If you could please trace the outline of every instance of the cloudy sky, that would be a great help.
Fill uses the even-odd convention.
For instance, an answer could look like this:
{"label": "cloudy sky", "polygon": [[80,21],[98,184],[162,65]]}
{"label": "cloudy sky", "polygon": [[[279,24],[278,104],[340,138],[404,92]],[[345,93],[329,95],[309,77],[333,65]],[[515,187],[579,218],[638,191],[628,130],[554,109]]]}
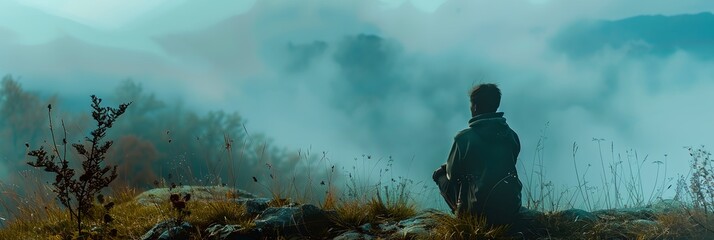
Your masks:
{"label": "cloudy sky", "polygon": [[0,74],[14,74],[26,89],[83,99],[90,94],[110,94],[117,82],[130,77],[165,100],[179,99],[198,111],[220,110],[238,111],[248,119],[247,129],[267,134],[282,146],[328,152],[333,160],[348,162],[364,153],[380,157],[394,156],[399,173],[414,179],[430,181],[431,172],[446,159],[454,133],[465,127],[469,116],[467,90],[479,82],[498,82],[504,94],[501,108],[513,129],[519,133],[523,146],[520,161],[531,167],[539,138],[546,137],[542,160],[548,177],[560,185],[574,182],[572,146],[575,141],[580,146],[576,160],[582,166],[599,164],[598,145],[592,138],[603,138],[604,153],[609,156],[611,142],[616,154],[627,155],[626,149],[635,149],[641,156],[648,155],[643,178],[654,179],[654,161],[667,159],[670,173],[687,174],[689,158],[682,146],[714,145],[714,21],[714,2],[703,0],[658,0],[638,1],[604,0],[578,1],[556,0],[467,0],[241,1],[139,0],[0,0]]}

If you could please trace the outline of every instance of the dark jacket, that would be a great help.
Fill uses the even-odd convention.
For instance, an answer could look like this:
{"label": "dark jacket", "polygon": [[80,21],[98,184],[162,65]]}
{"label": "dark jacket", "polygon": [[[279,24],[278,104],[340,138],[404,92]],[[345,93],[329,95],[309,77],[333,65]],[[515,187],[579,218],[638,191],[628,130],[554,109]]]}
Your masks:
{"label": "dark jacket", "polygon": [[[507,224],[521,206],[521,192],[522,186],[516,171],[516,163],[520,150],[520,142],[518,136],[507,124],[502,112],[479,114],[469,121],[469,128],[462,130],[455,136],[453,145],[446,164],[446,177],[452,184],[456,183],[457,201],[462,198],[462,202],[456,202],[456,208],[457,215],[466,213],[475,214],[485,214],[490,223]],[[467,194],[472,194],[471,203],[464,203],[463,200]]]}

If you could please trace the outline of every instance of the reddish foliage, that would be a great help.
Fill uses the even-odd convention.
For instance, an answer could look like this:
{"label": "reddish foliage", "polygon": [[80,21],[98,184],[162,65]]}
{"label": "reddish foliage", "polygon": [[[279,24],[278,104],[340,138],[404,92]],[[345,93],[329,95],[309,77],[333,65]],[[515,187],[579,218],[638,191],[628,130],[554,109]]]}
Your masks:
{"label": "reddish foliage", "polygon": [[152,182],[159,178],[152,165],[159,159],[159,153],[153,143],[147,140],[142,139],[134,135],[126,135],[121,137],[113,147],[109,154],[108,162],[118,165],[117,171],[119,176],[114,182],[115,186],[123,186],[140,187]]}

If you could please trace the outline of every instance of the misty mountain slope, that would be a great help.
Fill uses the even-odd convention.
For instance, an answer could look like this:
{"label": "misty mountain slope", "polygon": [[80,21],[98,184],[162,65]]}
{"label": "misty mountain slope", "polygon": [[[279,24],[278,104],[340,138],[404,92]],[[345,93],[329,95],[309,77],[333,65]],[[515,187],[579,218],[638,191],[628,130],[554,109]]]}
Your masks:
{"label": "misty mountain slope", "polygon": [[76,21],[70,18],[36,8],[30,3],[27,5],[15,1],[9,0],[7,1],[0,1],[0,36],[5,35],[3,32],[9,32],[13,33],[13,39],[0,39],[0,44],[7,42],[12,42],[18,44],[26,44],[30,45],[43,44],[68,36],[84,41],[91,44],[116,47],[135,50],[140,50],[150,52],[156,52],[151,49],[153,43],[144,39],[138,35],[131,36],[125,32],[113,31],[92,26],[80,21]]}
{"label": "misty mountain slope", "polygon": [[172,72],[176,70],[169,71],[169,67],[154,54],[141,51],[104,46],[91,43],[70,35],[64,35],[45,43],[37,44],[1,44],[0,48],[6,56],[0,60],[0,66],[20,72],[30,72],[37,69],[42,69],[49,75],[64,75],[68,73],[93,72],[98,75],[117,74],[151,76],[153,71],[161,71]]}
{"label": "misty mountain slope", "polygon": [[572,58],[587,58],[606,48],[625,49],[628,54],[635,56],[651,56],[666,57],[678,51],[683,51],[701,58],[710,60],[714,58],[714,14],[707,12],[696,14],[686,14],[670,16],[656,15],[649,15],[637,16],[613,21],[603,20],[578,22],[561,31],[555,36],[551,47],[566,54]]}
{"label": "misty mountain slope", "polygon": [[378,33],[377,27],[367,23],[353,21],[358,17],[347,8],[338,4],[325,4],[307,7],[301,3],[293,2],[282,2],[282,3],[259,1],[253,6],[252,10],[242,14],[225,16],[224,19],[201,29],[158,34],[152,38],[168,55],[179,58],[190,59],[195,64],[205,65],[228,75],[245,74],[252,76],[270,71],[275,62],[282,62],[283,52],[285,46],[290,43],[299,43],[337,39],[343,36],[358,33]]}
{"label": "misty mountain slope", "polygon": [[33,43],[45,42],[61,34],[71,34],[83,37],[96,36],[99,31],[77,22],[64,18],[48,14],[37,9],[23,5],[14,1],[0,1],[0,8],[3,12],[0,15],[0,28],[4,28],[8,31],[15,32],[19,39],[25,41]]}

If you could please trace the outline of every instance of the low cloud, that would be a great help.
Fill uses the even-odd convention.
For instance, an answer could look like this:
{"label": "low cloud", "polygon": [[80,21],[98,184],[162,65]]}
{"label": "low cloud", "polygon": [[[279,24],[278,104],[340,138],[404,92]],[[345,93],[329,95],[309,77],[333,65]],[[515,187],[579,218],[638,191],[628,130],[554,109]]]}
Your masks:
{"label": "low cloud", "polygon": [[[501,108],[512,127],[519,133],[523,147],[520,160],[530,167],[540,136],[547,137],[544,155],[548,176],[563,184],[572,182],[572,145],[575,141],[582,147],[576,160],[581,164],[599,164],[599,151],[593,138],[605,138],[608,152],[612,140],[615,154],[633,148],[657,161],[666,153],[677,163],[670,171],[686,173],[688,157],[681,146],[705,144],[713,146],[707,123],[714,121],[714,115],[706,110],[714,87],[710,45],[697,44],[695,40],[711,38],[711,31],[682,30],[681,35],[656,26],[670,24],[676,29],[709,24],[712,14],[673,16],[712,10],[712,6],[693,1],[686,7],[666,1],[654,1],[646,6],[614,1],[593,1],[581,3],[553,1],[537,4],[521,1],[505,1],[489,4],[484,1],[447,1],[432,12],[425,12],[409,4],[386,8],[380,4],[361,1],[329,2],[259,1],[248,11],[200,29],[171,32],[159,31],[136,46],[152,46],[150,51],[103,46],[70,35],[42,44],[29,45],[0,39],[0,49],[7,54],[0,58],[0,70],[21,75],[29,87],[39,90],[84,95],[105,89],[96,79],[115,81],[130,77],[144,83],[147,91],[157,91],[161,95],[181,98],[190,107],[201,110],[222,109],[239,111],[246,117],[248,130],[266,133],[280,145],[329,152],[332,159],[347,164],[363,153],[383,157],[394,156],[398,173],[429,183],[431,171],[445,160],[454,134],[465,127],[469,117],[467,92],[470,87],[481,82],[497,82],[504,92]],[[627,18],[661,13],[666,16]],[[11,34],[0,30],[0,36]]]}

